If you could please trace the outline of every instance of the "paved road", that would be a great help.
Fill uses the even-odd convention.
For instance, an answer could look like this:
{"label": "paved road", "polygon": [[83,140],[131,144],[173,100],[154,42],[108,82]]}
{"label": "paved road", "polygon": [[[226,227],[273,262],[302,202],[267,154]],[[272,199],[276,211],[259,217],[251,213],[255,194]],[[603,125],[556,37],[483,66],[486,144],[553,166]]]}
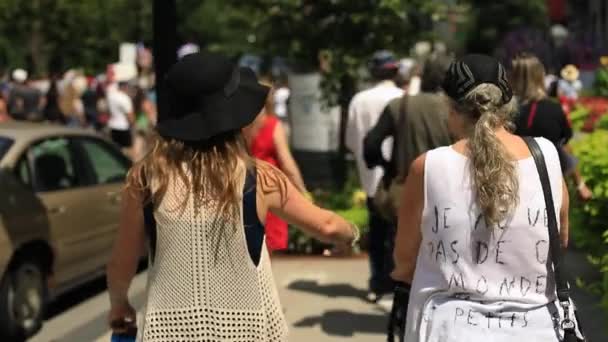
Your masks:
{"label": "paved road", "polygon": [[[331,342],[344,342],[383,341],[389,303],[374,305],[364,301],[367,275],[367,262],[365,258],[341,259],[306,257],[283,257],[275,259],[273,267],[286,317],[290,324],[290,342],[306,342],[310,341]],[[52,308],[51,316],[40,333],[30,341],[35,342],[84,342],[93,341],[108,342],[111,338],[105,322],[108,306],[107,294],[102,281],[96,281],[59,300]],[[597,298],[578,290],[575,294],[591,342],[599,342],[608,341],[607,326],[608,318],[597,305]],[[132,287],[132,297],[137,308],[141,308],[144,297],[146,276],[145,272],[137,276]],[[583,273],[592,271],[580,265],[586,264],[580,252],[579,254],[569,258],[569,271]]]}
{"label": "paved road", "polygon": [[[290,324],[290,341],[356,342],[371,341],[382,341],[387,315],[382,305],[374,305],[365,301],[365,293],[367,273],[367,260],[362,258],[350,259],[338,259],[310,257],[298,258],[285,257],[274,260],[273,267],[286,317]],[[63,342],[98,341],[108,342],[111,338],[105,322],[108,306],[107,292],[104,291],[103,280],[91,284],[73,294],[60,299],[51,312],[52,317],[46,323],[38,335],[31,339],[32,342]],[[141,308],[144,297],[146,272],[137,276],[131,289],[131,295],[137,308]],[[385,308],[390,303],[383,303]]]}

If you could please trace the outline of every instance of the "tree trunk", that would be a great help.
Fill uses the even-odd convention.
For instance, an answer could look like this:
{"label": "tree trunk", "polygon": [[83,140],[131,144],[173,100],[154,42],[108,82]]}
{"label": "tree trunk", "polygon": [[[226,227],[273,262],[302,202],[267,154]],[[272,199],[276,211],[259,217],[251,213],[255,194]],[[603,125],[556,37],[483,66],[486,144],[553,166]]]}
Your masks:
{"label": "tree trunk", "polygon": [[354,79],[348,75],[345,75],[340,81],[340,93],[339,104],[341,108],[340,117],[340,122],[339,135],[340,139],[339,144],[339,151],[336,163],[336,184],[339,189],[343,189],[346,183],[348,172],[346,160],[346,155],[348,152],[345,142],[346,132],[346,128],[348,117],[348,110],[350,102],[355,92],[356,85]]}
{"label": "tree trunk", "polygon": [[41,11],[40,0],[31,0],[34,8],[34,12],[39,14],[32,19],[32,23],[31,25],[32,29],[30,34],[28,43],[31,60],[30,73],[33,75],[40,75],[46,71],[46,60],[44,52],[44,35],[42,31]]}
{"label": "tree trunk", "polygon": [[162,121],[167,111],[167,101],[166,92],[163,88],[163,80],[165,75],[171,66],[176,62],[177,40],[177,21],[176,0],[154,0],[153,9],[153,19],[154,23],[153,32],[154,41],[153,48],[155,69],[158,116],[158,121]]}

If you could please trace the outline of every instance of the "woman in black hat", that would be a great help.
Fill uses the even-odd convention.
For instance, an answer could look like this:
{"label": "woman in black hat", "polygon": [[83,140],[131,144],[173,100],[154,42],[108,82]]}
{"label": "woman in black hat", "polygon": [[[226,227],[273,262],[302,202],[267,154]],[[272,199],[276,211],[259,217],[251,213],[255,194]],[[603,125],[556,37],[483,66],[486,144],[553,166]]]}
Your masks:
{"label": "woman in black hat", "polygon": [[111,303],[110,320],[116,333],[135,321],[135,313],[127,298],[127,292],[139,259],[144,251],[145,236],[142,209],[146,203],[153,203],[157,237],[153,264],[150,270],[144,318],[140,325],[139,336],[143,341],[287,341],[287,328],[274,283],[264,239],[264,219],[268,210],[295,224],[308,233],[328,243],[351,244],[357,240],[359,230],[335,214],[317,207],[303,197],[280,171],[266,163],[253,160],[248,156],[240,130],[253,121],[264,105],[269,89],[260,85],[251,69],[235,67],[228,59],[216,54],[195,53],[185,57],[169,70],[165,83],[170,107],[164,119],[157,124],[158,135],[150,153],[130,171],[124,196],[121,222],[107,274]]}
{"label": "woman in black hat", "polygon": [[455,144],[430,151],[420,156],[412,163],[403,191],[395,249],[395,270],[391,276],[399,283],[392,315],[408,342],[495,341],[558,341],[558,332],[552,315],[556,298],[556,286],[550,271],[549,242],[553,241],[564,247],[568,244],[568,192],[563,179],[558,154],[554,145],[545,138],[535,138],[546,161],[548,177],[560,231],[555,240],[550,239],[546,221],[551,221],[534,160],[525,141],[509,131],[517,107],[503,67],[496,59],[482,55],[468,55],[452,64],[446,75],[443,87],[450,105],[449,128],[459,140]]}

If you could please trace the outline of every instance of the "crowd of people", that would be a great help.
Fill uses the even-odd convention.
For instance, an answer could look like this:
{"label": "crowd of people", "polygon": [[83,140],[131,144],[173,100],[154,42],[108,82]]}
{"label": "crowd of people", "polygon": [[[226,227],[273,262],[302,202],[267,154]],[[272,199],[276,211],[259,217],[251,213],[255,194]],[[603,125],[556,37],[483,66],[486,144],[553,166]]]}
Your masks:
{"label": "crowd of people", "polygon": [[[582,337],[570,298],[560,282],[558,250],[568,246],[569,195],[566,178],[571,178],[582,201],[592,198],[568,144],[573,135],[568,113],[576,86],[568,66],[560,79],[549,82],[543,64],[533,55],[521,53],[506,67],[490,56],[472,54],[456,59],[441,50],[418,60],[397,58],[385,49],[374,54],[367,65],[375,85],[354,95],[348,110],[345,144],[354,154],[369,213],[370,302],[394,293],[389,331],[397,330],[406,341],[477,341],[491,334],[496,342],[532,336],[543,341]],[[143,208],[152,206],[155,235],[146,304],[138,335],[143,341],[194,340],[287,341],[288,332],[270,267],[270,254],[287,248],[288,222],[318,239],[347,249],[359,240],[359,228],[310,201],[305,182],[288,146],[285,103],[290,93],[282,81],[277,88],[219,54],[192,51],[181,57],[164,78],[170,105],[158,121],[153,84],[119,77],[110,70],[102,77],[88,77],[74,70],[44,82],[29,80],[26,70],[13,69],[10,81],[1,84],[0,121],[46,122],[101,131],[135,161],[127,179],[120,226],[107,275],[111,302],[110,321],[113,331],[124,334],[136,321],[127,294],[149,234]]]}
{"label": "crowd of people", "polygon": [[54,76],[48,79],[31,80],[26,70],[17,67],[10,74],[10,78],[1,84],[0,109],[0,123],[11,120],[33,122],[47,122],[74,127],[88,128],[105,134],[114,142],[130,157],[135,160],[143,157],[145,151],[145,143],[156,120],[156,112],[153,87],[137,78],[126,79],[109,68],[107,73],[95,77],[86,75],[76,70],[69,70],[60,76]]}
{"label": "crowd of people", "polygon": [[[520,338],[547,341],[575,341],[583,338],[560,266],[560,251],[568,246],[569,195],[565,177],[572,176],[582,200],[592,196],[577,171],[578,166],[567,145],[573,133],[561,104],[548,98],[543,67],[533,55],[521,54],[507,67],[486,55],[467,55],[457,60],[444,53],[431,54],[418,66],[400,62],[389,51],[379,51],[368,64],[376,85],[355,95],[350,105],[345,142],[355,155],[370,214],[370,266],[369,299],[375,301],[394,292],[389,333],[398,332],[402,341],[478,341],[492,336],[493,341],[510,341]],[[111,306],[109,321],[115,333],[124,333],[136,325],[136,315],[127,293],[146,243],[144,208],[152,205],[156,236],[145,307],[138,332],[142,341],[190,340],[195,341],[288,341],[288,330],[270,267],[270,252],[286,248],[286,221],[320,240],[346,248],[359,240],[359,229],[334,213],[318,207],[306,197],[306,187],[286,144],[286,133],[273,111],[271,89],[248,68],[241,68],[219,54],[194,52],[176,62],[165,79],[172,105],[151,138],[152,153],[135,163],[127,179],[121,222],[107,275]],[[125,121],[111,127],[118,141]],[[121,108],[128,118],[129,107]]]}

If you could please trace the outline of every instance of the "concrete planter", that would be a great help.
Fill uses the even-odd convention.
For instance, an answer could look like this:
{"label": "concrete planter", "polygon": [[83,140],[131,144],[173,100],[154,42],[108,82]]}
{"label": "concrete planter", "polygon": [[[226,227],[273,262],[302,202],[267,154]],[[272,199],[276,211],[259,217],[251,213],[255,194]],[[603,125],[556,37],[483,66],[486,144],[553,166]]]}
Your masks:
{"label": "concrete planter", "polygon": [[291,144],[294,156],[298,162],[306,182],[311,187],[324,187],[336,184],[336,176],[337,165],[340,161],[339,153],[340,107],[338,106],[328,108],[323,102],[320,85],[322,76],[317,72],[310,73],[291,73],[288,79],[291,92],[289,103],[289,112],[291,131]]}

